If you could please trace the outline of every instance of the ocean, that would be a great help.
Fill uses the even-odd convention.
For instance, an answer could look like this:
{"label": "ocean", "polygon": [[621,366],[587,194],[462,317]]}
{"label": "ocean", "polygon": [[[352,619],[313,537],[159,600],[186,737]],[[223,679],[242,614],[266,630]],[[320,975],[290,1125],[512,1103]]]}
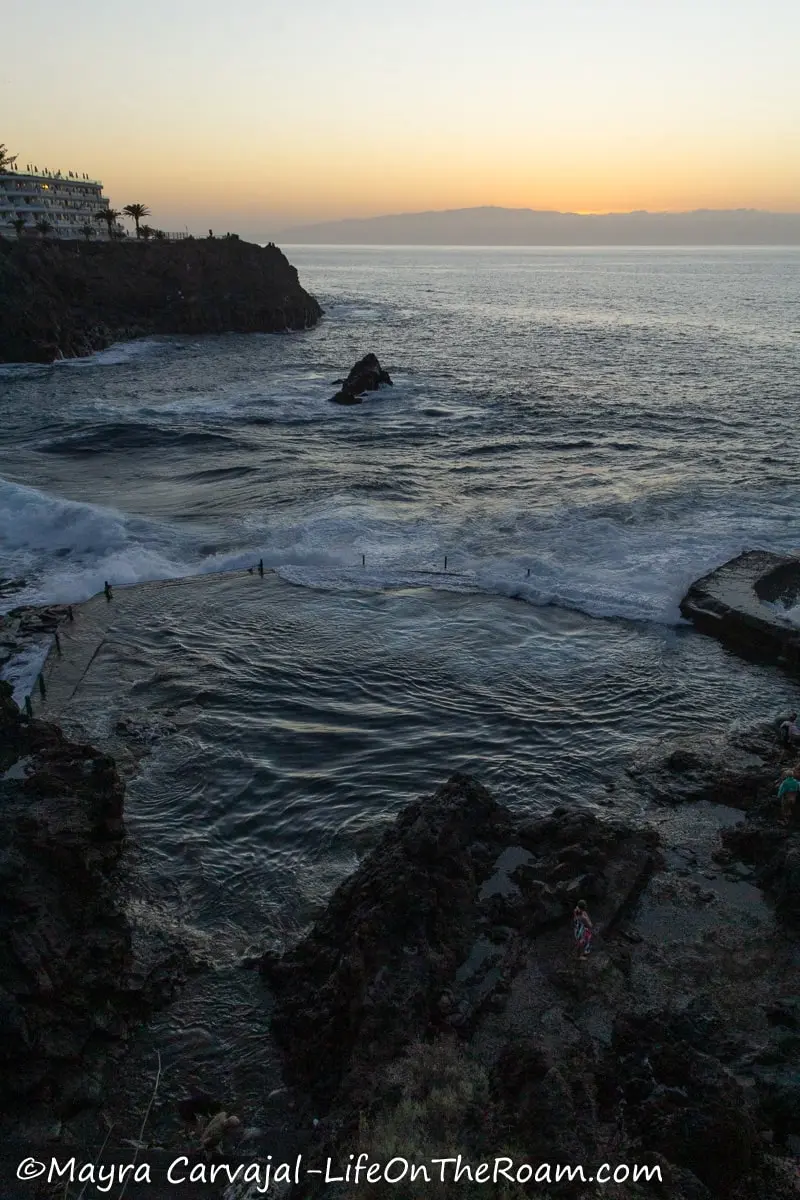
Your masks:
{"label": "ocean", "polygon": [[[274,942],[308,918],[403,804],[462,769],[474,774],[508,804],[530,809],[607,799],[609,783],[648,739],[774,716],[798,699],[795,687],[779,670],[745,663],[680,621],[678,604],[690,581],[747,547],[788,551],[800,546],[796,475],[800,366],[800,249],[431,249],[303,246],[286,252],[326,311],[319,328],[299,334],[157,339],[117,345],[87,360],[0,368],[0,576],[26,579],[26,589],[3,602],[81,601],[104,587],[244,570],[263,560],[268,574],[245,590],[230,583],[140,592],[103,652],[105,684],[77,714],[100,741],[120,717],[132,712],[167,729],[128,788],[127,821],[146,884],[139,903],[152,921],[202,940],[224,967],[249,945]],[[368,350],[376,353],[395,382],[354,408],[329,404],[336,382]],[[176,1054],[193,1054],[171,1031]]]}

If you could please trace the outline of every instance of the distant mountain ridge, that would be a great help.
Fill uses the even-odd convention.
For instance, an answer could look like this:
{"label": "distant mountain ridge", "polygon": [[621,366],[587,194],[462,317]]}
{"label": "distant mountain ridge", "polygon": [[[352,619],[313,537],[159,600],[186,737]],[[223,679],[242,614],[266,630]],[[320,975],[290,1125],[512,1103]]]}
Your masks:
{"label": "distant mountain ridge", "polygon": [[709,210],[669,213],[634,212],[591,215],[540,210],[481,207],[387,215],[307,224],[286,229],[276,239],[282,244],[443,245],[567,246],[638,245],[800,245],[800,213],[775,213],[751,209]]}

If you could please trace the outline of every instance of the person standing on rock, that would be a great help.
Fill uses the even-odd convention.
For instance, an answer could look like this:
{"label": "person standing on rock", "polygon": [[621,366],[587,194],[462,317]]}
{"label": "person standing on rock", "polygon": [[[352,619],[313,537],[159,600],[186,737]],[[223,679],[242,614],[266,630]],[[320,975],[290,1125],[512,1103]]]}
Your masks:
{"label": "person standing on rock", "polygon": [[780,731],[783,742],[787,745],[791,745],[800,740],[800,727],[797,722],[798,718],[796,712],[792,712],[787,720],[783,721],[780,726]]}
{"label": "person standing on rock", "polygon": [[580,955],[585,958],[590,952],[594,933],[592,920],[589,916],[584,899],[579,899],[573,912],[573,929],[576,945]]}
{"label": "person standing on rock", "polygon": [[797,794],[800,789],[800,782],[792,771],[786,771],[778,790],[778,798],[781,802],[781,820],[785,823],[789,823]]}

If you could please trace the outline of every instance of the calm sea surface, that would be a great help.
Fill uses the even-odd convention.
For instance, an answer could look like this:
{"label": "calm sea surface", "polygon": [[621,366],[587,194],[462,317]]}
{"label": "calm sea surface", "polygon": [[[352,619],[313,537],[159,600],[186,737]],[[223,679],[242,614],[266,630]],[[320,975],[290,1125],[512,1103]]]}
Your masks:
{"label": "calm sea surface", "polygon": [[[263,563],[276,570],[254,588],[165,589],[159,620],[124,620],[107,655],[108,696],[84,715],[97,735],[123,711],[175,722],[129,788],[128,819],[154,884],[162,883],[159,920],[191,926],[218,948],[260,938],[322,898],[404,802],[461,768],[473,771],[505,800],[523,807],[594,798],[643,738],[773,714],[796,695],[783,675],[744,664],[679,623],[678,602],[690,580],[747,546],[787,550],[800,546],[797,476],[800,400],[800,250],[695,250],[380,249],[298,247],[287,253],[327,312],[319,328],[299,335],[163,339],[120,345],[85,362],[0,368],[0,574],[27,578],[26,600],[81,600],[104,585],[195,575]],[[335,382],[366,351],[375,351],[396,382],[355,409],[330,405]]]}

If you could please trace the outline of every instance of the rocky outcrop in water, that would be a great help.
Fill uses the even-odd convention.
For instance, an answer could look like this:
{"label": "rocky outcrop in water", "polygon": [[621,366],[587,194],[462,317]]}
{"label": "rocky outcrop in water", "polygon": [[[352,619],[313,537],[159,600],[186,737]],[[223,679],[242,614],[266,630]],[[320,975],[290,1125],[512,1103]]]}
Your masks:
{"label": "rocky outcrop in water", "polygon": [[364,392],[373,391],[384,385],[392,385],[392,380],[388,373],[382,368],[378,359],[373,353],[369,353],[354,365],[345,380],[341,381],[341,388],[330,400],[335,403],[347,405],[361,403]]}
{"label": "rocky outcrop in water", "polygon": [[[661,1183],[625,1184],[614,1195],[692,1200],[776,1200],[793,1194],[794,1174],[786,1155],[793,1138],[800,1139],[799,1091],[788,1070],[800,1015],[792,1005],[798,980],[790,943],[770,930],[767,910],[750,921],[702,881],[717,879],[709,849],[723,853],[712,831],[705,849],[696,838],[690,858],[681,857],[652,829],[604,819],[588,809],[559,809],[538,818],[516,816],[471,779],[457,775],[435,794],[407,807],[350,879],[342,884],[309,934],[283,956],[265,955],[261,967],[275,994],[272,1029],[285,1055],[287,1081],[322,1119],[309,1157],[343,1162],[363,1150],[373,1162],[412,1151],[415,1161],[460,1153],[474,1164],[505,1152],[520,1162],[585,1164],[587,1174],[601,1162],[647,1165],[661,1170]],[[578,959],[572,947],[571,914],[577,898],[585,899],[599,932],[589,959]],[[551,1194],[589,1198],[592,1187],[561,1184]],[[732,870],[730,887],[746,905],[748,887]],[[458,1184],[440,1187],[444,1197],[460,1195]],[[369,1193],[389,1197],[390,1186]]]}
{"label": "rocky outcrop in water", "polygon": [[181,241],[130,241],[94,243],[15,240],[0,237],[0,362],[51,362],[59,358],[88,355],[118,340],[158,334],[213,334],[229,332],[280,332],[305,329],[317,323],[322,311],[316,300],[301,287],[296,270],[276,246],[261,247],[235,239],[189,239]]}
{"label": "rocky outcrop in water", "polygon": [[639,747],[627,771],[638,791],[653,803],[671,805],[704,801],[745,810],[776,791],[781,765],[786,757],[786,747],[780,742],[778,727],[773,723],[765,723],[734,733],[698,735],[664,739]]}
{"label": "rocky outcrop in water", "polygon": [[775,662],[794,671],[800,669],[800,629],[780,613],[780,607],[792,607],[800,598],[800,558],[759,551],[747,551],[693,583],[680,605],[682,615],[693,622],[698,629],[717,638],[745,657],[758,661]]}

